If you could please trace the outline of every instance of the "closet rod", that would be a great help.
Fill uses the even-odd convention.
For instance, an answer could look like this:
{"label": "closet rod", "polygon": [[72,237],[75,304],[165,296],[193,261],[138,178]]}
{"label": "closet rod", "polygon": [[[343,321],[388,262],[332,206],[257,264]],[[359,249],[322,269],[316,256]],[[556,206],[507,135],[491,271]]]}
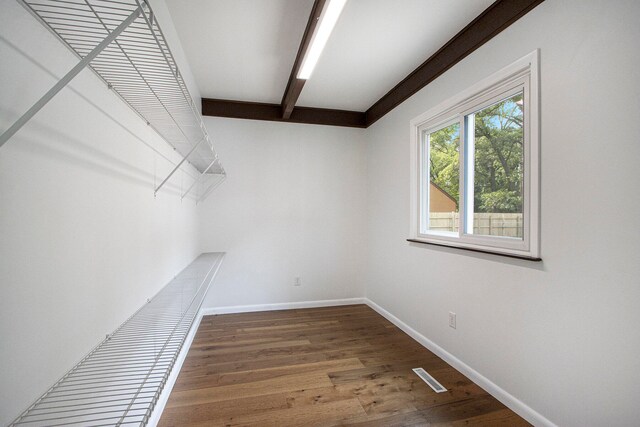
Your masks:
{"label": "closet rod", "polygon": [[38,101],[26,112],[10,127],[0,136],[0,148],[19,130],[41,109],[59,92],[96,57],[132,23],[139,17],[147,3],[142,3],[133,13],[115,29],[99,44],[62,78]]}

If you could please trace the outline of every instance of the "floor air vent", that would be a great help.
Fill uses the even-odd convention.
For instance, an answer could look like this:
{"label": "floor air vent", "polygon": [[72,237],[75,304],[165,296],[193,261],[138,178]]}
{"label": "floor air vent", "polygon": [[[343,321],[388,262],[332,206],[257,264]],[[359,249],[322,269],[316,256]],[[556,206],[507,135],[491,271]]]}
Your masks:
{"label": "floor air vent", "polygon": [[447,392],[447,389],[443,386],[428,373],[422,368],[414,368],[413,371],[437,393]]}

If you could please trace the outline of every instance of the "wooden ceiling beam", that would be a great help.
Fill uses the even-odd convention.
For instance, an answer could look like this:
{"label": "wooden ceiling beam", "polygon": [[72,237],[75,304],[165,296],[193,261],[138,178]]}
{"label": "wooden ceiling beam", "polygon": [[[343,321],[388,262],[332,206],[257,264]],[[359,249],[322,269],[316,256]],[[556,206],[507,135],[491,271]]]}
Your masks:
{"label": "wooden ceiling beam", "polygon": [[302,62],[309,48],[315,29],[319,23],[319,19],[326,2],[326,0],[315,0],[312,9],[298,52],[281,102],[282,118],[287,119],[290,117],[297,101],[307,80],[298,79],[297,76],[302,65]]}
{"label": "wooden ceiling beam", "polygon": [[386,94],[372,105],[366,112],[366,118],[367,128],[400,104],[466,57],[534,8],[545,0],[498,0],[491,5],[429,58]]}
{"label": "wooden ceiling beam", "polygon": [[202,99],[203,115],[262,120],[367,128],[445,72],[544,1],[545,0],[497,0],[423,63],[374,104],[365,112],[302,107],[294,108],[305,82],[296,78],[326,0],[315,0],[312,10],[281,104],[268,104],[212,99]]}
{"label": "wooden ceiling beam", "polygon": [[214,99],[202,98],[202,114],[206,116],[273,121],[337,126],[361,128],[366,127],[365,120],[365,112],[316,108],[298,107],[293,110],[289,118],[282,117],[281,105],[274,104]]}

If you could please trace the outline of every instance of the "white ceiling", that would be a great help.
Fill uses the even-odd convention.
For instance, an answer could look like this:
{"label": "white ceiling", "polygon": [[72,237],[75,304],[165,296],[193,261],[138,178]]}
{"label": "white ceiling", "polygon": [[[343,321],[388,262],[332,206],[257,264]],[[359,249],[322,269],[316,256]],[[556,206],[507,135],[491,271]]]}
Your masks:
{"label": "white ceiling", "polygon": [[[348,1],[313,74],[304,87],[297,105],[364,111],[405,77],[491,4],[495,0],[348,0]],[[203,97],[274,103],[280,104],[314,0],[166,0],[173,20],[196,81]]]}
{"label": "white ceiling", "polygon": [[203,97],[274,103],[280,104],[314,0],[166,0],[168,7],[194,77]]}

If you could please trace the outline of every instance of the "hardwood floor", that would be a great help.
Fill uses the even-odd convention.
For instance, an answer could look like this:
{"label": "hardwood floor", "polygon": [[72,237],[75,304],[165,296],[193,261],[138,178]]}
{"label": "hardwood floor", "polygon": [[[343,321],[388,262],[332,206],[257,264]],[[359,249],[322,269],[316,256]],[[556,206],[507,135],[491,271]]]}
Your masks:
{"label": "hardwood floor", "polygon": [[[468,379],[408,336],[384,318],[365,305],[207,316],[203,318],[161,418],[159,426],[330,426],[339,425],[362,426],[423,426],[427,425],[522,426],[529,424]],[[423,367],[449,391],[437,394],[411,370],[416,367]]]}

